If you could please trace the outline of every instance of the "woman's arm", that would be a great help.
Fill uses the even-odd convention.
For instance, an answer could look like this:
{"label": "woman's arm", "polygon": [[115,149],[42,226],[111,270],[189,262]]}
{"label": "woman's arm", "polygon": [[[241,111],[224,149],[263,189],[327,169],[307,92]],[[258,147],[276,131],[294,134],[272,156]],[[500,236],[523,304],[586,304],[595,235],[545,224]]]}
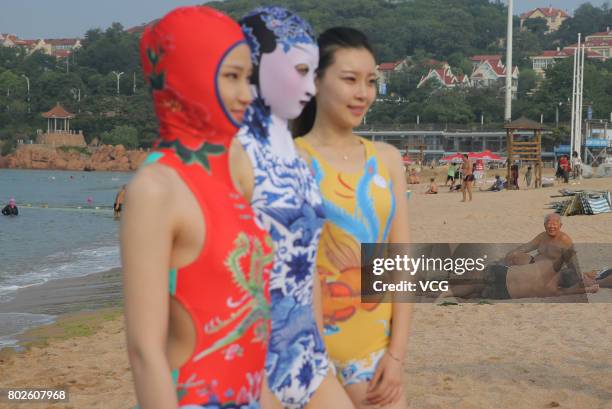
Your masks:
{"label": "woman's arm", "polygon": [[[379,149],[383,154],[385,164],[389,170],[393,187],[393,193],[396,203],[394,216],[391,225],[389,236],[389,243],[409,243],[408,204],[406,197],[406,187],[405,180],[402,176],[402,163],[401,156],[398,150],[390,145],[382,144],[377,144],[385,147],[386,149]],[[412,311],[412,305],[405,302],[394,302],[393,307],[391,341],[389,347],[389,351],[396,357],[403,361],[406,353],[409,334]]]}
{"label": "woman's arm", "polygon": [[[403,363],[405,358],[412,317],[412,304],[405,302],[394,301],[392,308],[391,337],[387,353],[381,360],[369,387],[368,396],[369,403],[383,406],[395,402],[402,396],[401,391],[403,387]],[[409,243],[408,216],[408,203],[405,195],[406,185],[403,175],[401,155],[397,149],[384,143],[377,143],[376,147],[390,173],[395,201],[395,213],[391,225],[389,236],[389,243]]]}
{"label": "woman's arm", "polygon": [[141,409],[160,408],[176,408],[178,404],[171,374],[171,370],[166,354],[166,345],[169,315],[169,302],[168,275],[173,237],[173,212],[171,184],[173,178],[170,170],[154,164],[140,170],[127,189],[125,212],[122,219],[121,232],[121,254],[122,258],[127,342],[127,350],[133,373],[136,392],[139,404]]}

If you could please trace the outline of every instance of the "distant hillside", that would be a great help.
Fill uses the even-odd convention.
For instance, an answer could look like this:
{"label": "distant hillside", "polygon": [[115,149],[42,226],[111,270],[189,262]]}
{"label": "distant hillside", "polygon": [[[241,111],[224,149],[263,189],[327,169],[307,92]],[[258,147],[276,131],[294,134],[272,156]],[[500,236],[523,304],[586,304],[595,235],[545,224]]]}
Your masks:
{"label": "distant hillside", "polygon": [[475,54],[497,50],[496,40],[505,34],[505,7],[501,4],[494,4],[486,0],[420,0],[393,2],[382,0],[266,0],[254,2],[250,0],[229,0],[206,3],[210,6],[226,12],[237,19],[253,8],[255,3],[262,5],[280,5],[295,11],[312,24],[316,32],[320,32],[330,27],[342,25],[358,28],[365,32],[372,42],[380,61],[392,60],[414,54],[417,49],[423,50],[437,57],[446,58],[454,53]]}

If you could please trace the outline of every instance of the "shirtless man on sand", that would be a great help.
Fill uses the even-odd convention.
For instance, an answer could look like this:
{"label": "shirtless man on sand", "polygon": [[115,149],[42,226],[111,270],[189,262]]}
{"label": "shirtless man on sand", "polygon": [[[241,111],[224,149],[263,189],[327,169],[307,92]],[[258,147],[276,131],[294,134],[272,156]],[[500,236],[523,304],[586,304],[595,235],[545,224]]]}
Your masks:
{"label": "shirtless man on sand", "polygon": [[[489,265],[482,273],[467,274],[460,279],[451,280],[452,289],[446,293],[442,297],[452,296],[466,298],[476,297],[483,298],[503,299],[537,297],[551,297],[565,295],[597,292],[602,282],[581,274],[578,264],[577,256],[571,238],[565,233],[561,231],[561,218],[557,213],[546,215],[544,222],[545,231],[537,236],[531,241],[508,253],[504,259],[505,265],[501,264]],[[536,250],[537,254],[533,256],[529,253]]]}
{"label": "shirtless man on sand", "polygon": [[[540,260],[548,259],[554,262],[560,259],[563,250],[572,247],[573,243],[569,235],[561,231],[562,224],[560,215],[556,213],[552,213],[545,216],[544,223],[544,227],[545,231],[536,236],[533,240],[513,250],[506,255],[506,262],[508,266],[517,265],[532,264]],[[533,255],[529,254],[537,249],[537,254]]]}
{"label": "shirtless man on sand", "polygon": [[463,154],[463,162],[461,166],[463,177],[462,184],[461,182],[462,187],[461,192],[462,190],[462,198],[463,196],[462,202],[466,202],[466,191],[470,201],[472,201],[472,187],[474,180],[473,169],[473,165],[469,159],[468,154]]}

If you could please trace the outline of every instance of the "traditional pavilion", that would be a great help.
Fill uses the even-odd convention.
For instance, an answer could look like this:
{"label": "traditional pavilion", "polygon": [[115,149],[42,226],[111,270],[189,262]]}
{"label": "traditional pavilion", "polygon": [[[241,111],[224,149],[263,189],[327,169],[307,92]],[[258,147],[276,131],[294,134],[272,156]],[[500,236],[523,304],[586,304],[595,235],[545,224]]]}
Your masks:
{"label": "traditional pavilion", "polygon": [[[42,116],[48,120],[48,127],[47,132],[48,134],[52,133],[50,129],[53,129],[53,133],[60,133],[64,132],[69,133],[70,129],[70,119],[74,119],[74,114],[70,113],[61,106],[58,102],[51,110],[42,114]],[[59,121],[59,128],[58,125],[58,119]]]}
{"label": "traditional pavilion", "polygon": [[77,132],[70,129],[70,120],[76,116],[69,112],[58,103],[50,111],[42,113],[42,116],[47,119],[47,132],[39,135],[37,138],[37,143],[56,146],[87,146],[83,135],[81,131]]}

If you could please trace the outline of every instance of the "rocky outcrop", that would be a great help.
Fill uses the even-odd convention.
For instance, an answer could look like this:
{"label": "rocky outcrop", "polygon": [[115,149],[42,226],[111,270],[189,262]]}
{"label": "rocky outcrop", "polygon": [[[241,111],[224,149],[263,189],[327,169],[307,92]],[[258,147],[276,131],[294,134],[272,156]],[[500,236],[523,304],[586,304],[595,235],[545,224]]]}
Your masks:
{"label": "rocky outcrop", "polygon": [[86,170],[109,171],[129,171],[136,170],[146,158],[147,152],[143,151],[128,151],[121,145],[114,146],[108,145],[84,149],[65,149],[33,144],[34,145],[20,145],[14,153],[6,157],[0,157],[0,167],[28,169]]}

